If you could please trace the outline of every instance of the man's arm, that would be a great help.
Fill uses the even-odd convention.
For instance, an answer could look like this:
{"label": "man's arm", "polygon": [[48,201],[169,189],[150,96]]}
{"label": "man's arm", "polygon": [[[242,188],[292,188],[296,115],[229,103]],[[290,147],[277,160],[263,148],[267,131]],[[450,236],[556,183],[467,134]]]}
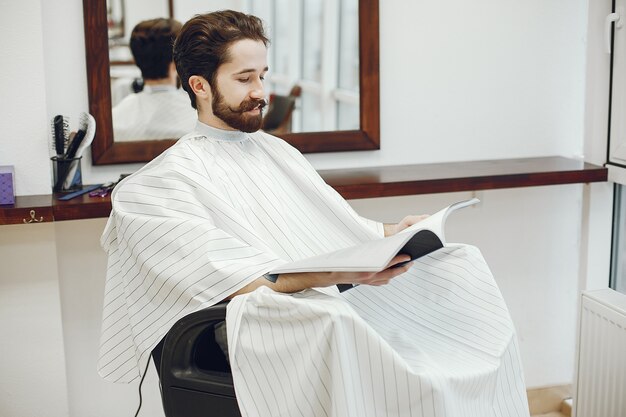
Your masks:
{"label": "man's arm", "polygon": [[396,267],[393,265],[410,260],[410,256],[406,255],[397,255],[387,266],[387,268],[379,272],[320,272],[294,273],[280,274],[276,282],[272,282],[263,277],[259,278],[227,297],[228,300],[237,295],[243,294],[254,291],[261,286],[267,286],[277,292],[288,293],[294,293],[309,288],[330,286],[340,284],[377,285],[384,285],[397,276],[407,271],[412,266],[412,262]]}

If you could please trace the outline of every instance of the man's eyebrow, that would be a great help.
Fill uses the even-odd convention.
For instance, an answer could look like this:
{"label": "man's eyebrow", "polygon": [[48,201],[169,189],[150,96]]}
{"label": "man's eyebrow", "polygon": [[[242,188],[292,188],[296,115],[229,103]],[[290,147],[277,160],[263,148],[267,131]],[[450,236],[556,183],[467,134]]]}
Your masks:
{"label": "man's eyebrow", "polygon": [[[244,69],[238,72],[233,74],[235,76],[247,73],[256,72],[256,69],[250,68],[248,69]],[[269,69],[270,68],[266,66],[261,72],[267,72]]]}

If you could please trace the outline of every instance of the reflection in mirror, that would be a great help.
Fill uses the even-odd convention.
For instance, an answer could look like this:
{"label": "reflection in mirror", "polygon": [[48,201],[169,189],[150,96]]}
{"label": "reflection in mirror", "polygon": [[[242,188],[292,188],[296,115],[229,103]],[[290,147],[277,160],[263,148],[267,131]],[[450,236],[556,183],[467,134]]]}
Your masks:
{"label": "reflection in mirror", "polygon": [[181,23],[174,19],[164,18],[157,18],[142,21],[135,25],[130,36],[130,48],[135,65],[140,71],[140,77],[132,79],[111,77],[112,99],[112,118],[115,141],[152,140],[180,138],[194,129],[197,117],[196,111],[191,107],[188,96],[178,85],[178,78],[172,55],[172,46],[182,27]]}
{"label": "reflection in mirror", "polygon": [[[318,10],[318,22],[320,12],[313,0],[202,0],[203,11],[231,8],[258,14],[267,21],[268,30],[273,36],[269,59],[274,75],[267,83],[267,88],[277,99],[275,104],[296,102],[295,112],[281,125],[279,115],[273,118],[274,126],[263,126],[267,130],[271,130],[302,152],[333,152],[380,149],[379,37],[378,0],[342,0],[338,2],[322,2],[321,15],[323,21],[330,21],[330,16],[342,23],[334,29],[317,31],[318,47],[310,48],[304,42],[304,32],[290,33],[288,22],[298,20],[303,28],[311,28],[311,21],[303,16],[305,3],[312,2],[306,9]],[[103,1],[83,0],[84,26],[89,108],[97,123],[96,135],[91,147],[93,165],[145,162],[149,161],[175,143],[175,139],[119,142],[113,139],[111,73],[125,62],[131,73],[126,76],[133,81],[140,71],[128,60],[132,55],[128,49],[118,48],[109,56],[110,45],[107,31],[117,32],[117,42],[123,42],[137,22],[150,18],[175,16],[179,21],[184,21],[198,12],[198,2],[191,0],[115,0]],[[332,70],[313,64],[327,59],[329,54],[340,64]],[[306,117],[319,118],[318,129],[343,129],[311,132],[302,131],[315,123],[306,121]],[[326,44],[336,38],[340,46],[331,53],[331,47]],[[331,12],[326,3],[339,3],[338,12]],[[295,55],[292,48],[304,50],[312,56]],[[357,5],[356,16],[346,13]],[[149,14],[145,13],[148,7],[158,6]],[[303,71],[305,59],[307,63],[306,78]],[[302,75],[291,78],[294,70]],[[117,7],[117,11],[107,10],[108,6]],[[288,91],[301,93],[283,96]],[[331,107],[321,107],[330,101]],[[136,10],[144,11],[143,15],[138,15]],[[315,108],[324,109],[316,114]],[[125,12],[122,20],[121,13],[122,8]],[[307,37],[306,42],[315,42]],[[319,40],[320,31],[324,37]]]}
{"label": "reflection in mirror", "polygon": [[190,106],[188,96],[178,85],[178,79],[172,57],[172,45],[183,25],[175,19],[160,17],[152,17],[166,12],[162,6],[166,6],[165,2],[142,2],[138,0],[108,0],[107,7],[110,71],[113,134],[116,142],[178,138],[193,130],[197,118],[196,111]]}
{"label": "reflection in mirror", "polygon": [[[265,85],[269,103],[263,129],[271,133],[311,132],[359,129],[359,55],[358,0],[344,0],[340,2],[327,2],[320,0],[216,0],[202,3],[203,8],[221,9],[230,8],[259,16],[264,21],[271,43],[269,50],[270,71]],[[183,89],[176,90],[169,76],[157,80],[146,77],[146,65],[159,59],[148,56],[164,54],[167,42],[163,36],[163,27],[151,31],[146,20],[167,17],[172,13],[177,20],[184,22],[195,14],[207,12],[193,0],[173,0],[168,6],[168,1],[126,0],[107,0],[111,96],[114,137],[115,142],[178,138],[192,130],[196,116]],[[142,48],[144,65],[140,63]]]}
{"label": "reflection in mirror", "polygon": [[259,1],[247,0],[244,11],[258,16],[264,20],[272,43],[269,50],[270,70],[268,74],[268,91],[285,95],[295,84],[302,88],[301,98],[294,113],[293,132],[351,130],[359,128],[359,51],[358,0],[344,0],[337,2],[317,0],[298,1],[288,0]]}

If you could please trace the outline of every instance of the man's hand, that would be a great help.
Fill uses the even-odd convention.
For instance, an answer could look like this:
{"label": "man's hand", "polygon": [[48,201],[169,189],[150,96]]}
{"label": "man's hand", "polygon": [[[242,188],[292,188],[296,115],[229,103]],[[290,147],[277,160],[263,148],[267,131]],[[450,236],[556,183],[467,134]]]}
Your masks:
{"label": "man's hand", "polygon": [[385,237],[391,236],[429,217],[429,215],[409,215],[402,219],[402,221],[396,224],[384,224],[384,231]]}
{"label": "man's hand", "polygon": [[328,278],[330,282],[330,285],[343,284],[366,285],[373,285],[375,286],[384,285],[390,282],[390,280],[408,271],[413,264],[411,261],[400,266],[395,266],[404,262],[410,261],[410,256],[402,254],[404,255],[398,255],[391,260],[384,270],[377,272],[329,272]]}

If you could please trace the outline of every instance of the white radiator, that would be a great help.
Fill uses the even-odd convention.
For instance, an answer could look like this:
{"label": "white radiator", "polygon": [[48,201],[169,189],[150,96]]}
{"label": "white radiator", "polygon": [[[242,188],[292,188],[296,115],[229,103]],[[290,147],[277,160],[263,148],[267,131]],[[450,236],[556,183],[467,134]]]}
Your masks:
{"label": "white radiator", "polygon": [[574,417],[626,417],[626,295],[617,292],[610,289],[583,292],[581,303],[576,386],[574,401]]}

